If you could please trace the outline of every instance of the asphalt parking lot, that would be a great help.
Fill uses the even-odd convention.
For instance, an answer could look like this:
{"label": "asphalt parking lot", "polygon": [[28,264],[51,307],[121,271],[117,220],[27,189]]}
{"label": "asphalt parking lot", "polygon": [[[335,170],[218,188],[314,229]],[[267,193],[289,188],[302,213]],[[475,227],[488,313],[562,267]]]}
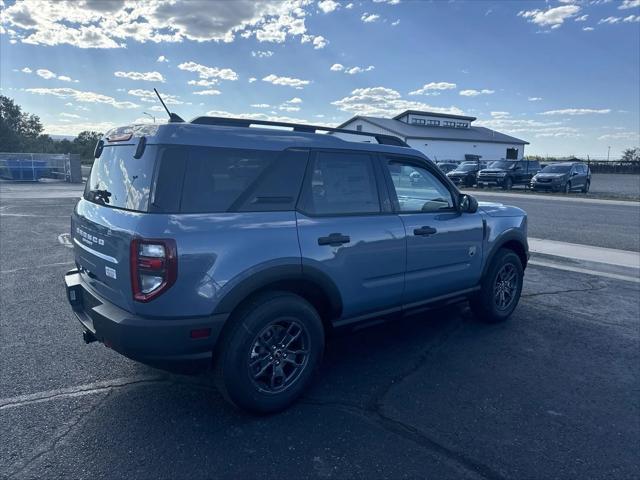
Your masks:
{"label": "asphalt parking lot", "polygon": [[[277,416],[253,417],[228,408],[207,377],[170,375],[128,360],[101,345],[82,343],[81,331],[66,302],[61,276],[72,266],[72,252],[57,239],[67,231],[78,187],[37,185],[39,199],[23,190],[0,185],[0,425],[0,478],[301,478],[621,478],[640,478],[640,283],[534,265],[527,268],[522,300],[510,322],[492,327],[475,322],[464,304],[331,338],[320,374],[301,402]],[[530,236],[638,252],[640,210],[634,205],[571,202],[541,203],[553,201],[511,197],[496,197],[500,202],[520,204],[530,211]],[[577,209],[586,220],[578,224],[579,237],[557,219],[572,219]]]}

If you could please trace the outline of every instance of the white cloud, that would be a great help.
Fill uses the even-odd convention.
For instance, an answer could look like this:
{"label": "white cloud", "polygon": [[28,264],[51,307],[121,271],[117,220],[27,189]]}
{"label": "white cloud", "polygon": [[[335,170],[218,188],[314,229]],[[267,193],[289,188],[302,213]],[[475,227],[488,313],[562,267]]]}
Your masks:
{"label": "white cloud", "polygon": [[117,101],[112,97],[105,95],[88,91],[81,91],[70,88],[29,88],[24,91],[35,94],[44,95],[51,95],[60,98],[71,98],[78,102],[107,104],[119,109],[137,108],[140,106],[132,102],[124,101]]}
{"label": "white cloud", "polygon": [[206,113],[207,116],[227,117],[236,118],[243,118],[257,120],[277,121],[281,122],[300,123],[308,123],[307,120],[277,115],[270,115],[263,113],[232,113],[227,111],[223,111],[213,110]]}
{"label": "white cloud", "polygon": [[542,99],[542,97],[528,97],[528,101],[534,102],[537,101],[541,101]]}
{"label": "white cloud", "polygon": [[369,23],[376,22],[380,17],[381,16],[377,14],[373,14],[365,13],[361,16],[361,20],[365,23]]}
{"label": "white cloud", "polygon": [[618,23],[623,19],[620,17],[608,16],[610,17],[603,18],[597,23],[600,24],[614,24]]}
{"label": "white cloud", "polygon": [[156,71],[148,72],[137,72],[133,71],[129,72],[119,71],[114,72],[114,76],[120,78],[126,78],[132,80],[138,80],[156,82],[165,82],[165,80],[161,73]]}
{"label": "white cloud", "polygon": [[510,117],[510,113],[505,111],[491,111],[490,114],[492,118],[499,119],[504,119]]}
{"label": "white cloud", "polygon": [[400,24],[400,20],[399,19],[391,23],[391,26],[396,26]]}
{"label": "white cloud", "polygon": [[325,14],[330,13],[334,11],[340,7],[339,3],[333,0],[322,0],[317,3],[318,8]]}
{"label": "white cloud", "polygon": [[545,111],[540,113],[540,115],[567,115],[572,116],[592,114],[607,114],[612,111],[609,109],[600,109],[578,108],[570,108],[568,109],[562,109]]}
{"label": "white cloud", "polygon": [[384,87],[373,87],[369,88],[359,88],[352,91],[350,95],[331,103],[340,110],[355,115],[388,116],[396,114],[408,109],[423,110],[441,113],[463,114],[462,110],[454,106],[447,108],[436,107],[420,102],[407,100],[403,99],[400,93],[393,89]]}
{"label": "white cloud", "polygon": [[[340,71],[344,70],[344,66],[342,64],[336,63],[337,64],[333,64],[330,68],[331,71]],[[29,73],[31,72],[26,72]]]}
{"label": "white cloud", "polygon": [[278,107],[279,110],[284,111],[292,112],[301,110],[300,109],[300,107],[296,106],[289,105],[283,104]]}
{"label": "white cloud", "polygon": [[620,132],[608,134],[603,135],[598,137],[598,140],[624,140],[629,139],[637,141],[640,140],[640,133],[631,131],[627,131],[625,132]]}
{"label": "white cloud", "polygon": [[448,90],[457,88],[457,85],[455,83],[443,82],[431,82],[416,90],[409,92],[409,95],[438,95],[440,91]]}
{"label": "white cloud", "polygon": [[594,31],[594,28],[592,27],[585,27],[581,30],[586,31]]}
{"label": "white cloud", "polygon": [[79,115],[64,112],[59,114],[60,117],[70,118],[75,119],[79,119],[84,118]]}
{"label": "white cloud", "polygon": [[640,16],[638,15],[629,15],[623,19],[623,22],[627,23],[634,22],[640,22]]}
{"label": "white cloud", "polygon": [[310,83],[310,81],[301,79],[282,76],[278,76],[273,74],[270,74],[262,79],[263,81],[271,83],[275,85],[289,86],[293,87],[297,89],[301,89]]}
{"label": "white cloud", "polygon": [[303,100],[301,98],[297,97],[294,97],[287,101],[286,102],[286,103],[291,104],[298,104],[303,103]]}
{"label": "white cloud", "polygon": [[315,36],[313,35],[305,35],[307,34],[301,36],[301,43],[306,43],[311,42],[315,49],[321,49],[325,47],[329,43],[327,39],[320,35]]}
{"label": "white cloud", "polygon": [[640,0],[624,0],[621,5],[618,6],[618,9],[629,9],[631,8],[640,7]]}
{"label": "white cloud", "polygon": [[581,9],[581,7],[577,5],[573,4],[550,8],[546,10],[542,10],[538,9],[525,11],[520,11],[517,15],[526,19],[530,22],[542,27],[546,27],[557,28],[562,25],[564,21],[576,15]]}
{"label": "white cloud", "polygon": [[222,93],[218,90],[214,89],[205,89],[207,90],[197,91],[193,92],[194,95],[219,95]]}
{"label": "white cloud", "polygon": [[49,70],[45,69],[38,69],[36,72],[37,75],[45,79],[50,79],[58,77],[55,73]]}
{"label": "white cloud", "polygon": [[351,75],[370,71],[376,68],[372,65],[370,65],[366,67],[360,67],[358,66],[347,68],[343,71],[347,74]]}
{"label": "white cloud", "polygon": [[31,68],[25,67],[20,71],[27,74],[31,74],[32,72]]}
{"label": "white cloud", "polygon": [[248,80],[249,83],[252,83],[258,80],[257,79],[256,77],[250,77]]}
{"label": "white cloud", "polygon": [[352,9],[354,5],[353,3],[348,3],[345,7],[345,9]]}
{"label": "white cloud", "polygon": [[188,81],[188,85],[198,86],[203,87],[209,87],[215,85],[219,83],[217,79],[211,79],[209,80],[202,79],[198,80],[192,80]]}
{"label": "white cloud", "polygon": [[125,48],[128,41],[143,42],[182,42],[186,40],[201,42],[232,42],[239,35],[245,38],[253,36],[259,41],[282,43],[289,38],[307,34],[305,19],[311,0],[286,0],[275,2],[267,0],[237,0],[221,3],[212,13],[210,0],[192,0],[181,2],[170,0],[157,0],[142,2],[123,0],[100,0],[43,2],[39,0],[24,0],[5,8],[3,12],[3,23],[10,26],[17,31],[17,38],[24,43],[47,45],[69,44],[81,48]]}
{"label": "white cloud", "polygon": [[[139,98],[141,102],[150,103],[157,103],[158,101],[157,96],[153,90],[134,89],[128,90],[128,94]],[[163,92],[161,95],[163,100],[167,105],[172,104],[183,104],[183,101],[179,100],[177,96],[171,95]]]}
{"label": "white cloud", "polygon": [[261,103],[263,104],[251,104],[250,106],[253,108],[268,108],[272,107],[268,104],[267,104]]}
{"label": "white cloud", "polygon": [[587,20],[589,16],[588,14],[585,14],[575,18],[574,21],[579,22],[583,22]]}
{"label": "white cloud", "polygon": [[158,57],[156,61],[159,63],[165,63],[169,61],[164,55],[162,55]]}
{"label": "white cloud", "polygon": [[486,89],[479,90],[471,89],[465,89],[467,90],[462,90],[458,93],[462,96],[468,96],[473,97],[481,95],[489,95],[495,93],[495,91],[494,90]]}
{"label": "white cloud", "polygon": [[179,69],[191,72],[198,73],[200,79],[210,79],[214,78],[224,80],[237,80],[238,76],[236,72],[229,68],[222,68],[205,66],[192,61],[178,64]]}
{"label": "white cloud", "polygon": [[91,122],[83,121],[85,122],[56,124],[46,123],[44,125],[44,133],[51,135],[72,135],[74,136],[78,134],[82,131],[96,131],[104,133],[117,126],[111,122]]}
{"label": "white cloud", "polygon": [[266,51],[257,50],[259,51],[252,51],[251,53],[253,57],[264,58],[268,58],[272,56],[274,52],[269,50],[264,50]]}
{"label": "white cloud", "polygon": [[74,80],[68,76],[63,75],[59,75],[57,78],[61,81],[72,82],[76,83],[80,82],[78,80]]}

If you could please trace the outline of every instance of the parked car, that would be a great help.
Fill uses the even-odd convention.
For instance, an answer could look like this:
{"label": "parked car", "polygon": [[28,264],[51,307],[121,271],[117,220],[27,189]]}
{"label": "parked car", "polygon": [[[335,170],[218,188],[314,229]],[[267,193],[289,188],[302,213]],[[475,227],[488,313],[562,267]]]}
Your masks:
{"label": "parked car", "polygon": [[[336,136],[313,133],[322,127],[200,116],[189,123],[124,127],[109,132],[99,143],[85,190],[71,217],[71,230],[76,267],[65,275],[67,297],[87,343],[97,341],[128,357],[154,366],[173,369],[176,364],[197,361],[212,369],[218,388],[233,405],[255,412],[275,412],[288,406],[303,392],[321,363],[326,335],[335,329],[370,321],[384,314],[386,319],[468,299],[474,313],[485,322],[505,321],[518,305],[528,254],[526,213],[518,208],[479,202],[461,193],[430,160],[395,137],[371,134],[379,143],[350,142]],[[252,128],[254,124],[289,126],[293,131],[271,128]],[[417,184],[411,180],[416,173],[422,178]]]}
{"label": "parked car", "polygon": [[532,177],[540,171],[540,163],[536,160],[500,160],[490,164],[488,168],[481,170],[478,175],[478,187],[493,186],[499,186],[509,191],[515,185],[522,185],[529,187]]}
{"label": "parked car", "polygon": [[445,174],[451,171],[456,169],[459,165],[457,163],[445,162],[440,162],[436,164]]}
{"label": "parked car", "polygon": [[474,161],[462,162],[455,170],[453,170],[447,173],[447,176],[454,184],[466,187],[470,187],[476,184],[478,172],[487,165]]}
{"label": "parked car", "polygon": [[589,168],[585,163],[569,162],[550,164],[544,168],[531,179],[531,188],[534,190],[542,190],[561,191],[568,193],[574,190],[579,190],[585,194],[589,191],[591,180],[591,173]]}

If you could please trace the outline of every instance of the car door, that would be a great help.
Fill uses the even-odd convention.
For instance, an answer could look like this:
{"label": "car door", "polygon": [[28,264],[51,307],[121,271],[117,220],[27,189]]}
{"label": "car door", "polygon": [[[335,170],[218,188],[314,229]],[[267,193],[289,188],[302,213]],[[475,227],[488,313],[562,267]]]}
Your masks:
{"label": "car door", "polygon": [[312,152],[296,214],[303,272],[318,273],[328,279],[338,288],[342,302],[342,318],[346,319],[401,306],[406,256],[405,233],[402,221],[392,210],[387,190],[374,158],[370,154],[354,151],[322,150]]}
{"label": "car door", "polygon": [[482,264],[483,232],[483,221],[480,213],[461,213],[458,208],[457,191],[433,168],[426,162],[418,158],[395,156],[385,156],[380,159],[389,189],[392,203],[404,225],[407,250],[404,296],[404,305],[415,305],[433,298],[474,287],[479,283]]}
{"label": "car door", "polygon": [[582,170],[582,165],[574,165],[571,171],[570,178],[572,189],[582,188],[584,186],[586,178]]}

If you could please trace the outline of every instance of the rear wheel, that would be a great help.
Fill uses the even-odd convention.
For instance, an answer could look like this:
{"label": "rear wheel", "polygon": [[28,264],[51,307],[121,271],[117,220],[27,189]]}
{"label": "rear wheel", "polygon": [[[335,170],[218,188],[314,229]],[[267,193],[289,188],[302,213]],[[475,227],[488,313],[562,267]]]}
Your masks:
{"label": "rear wheel", "polygon": [[225,398],[235,406],[255,413],[269,413],[283,410],[296,400],[308,385],[321,362],[324,346],[324,332],[321,320],[315,309],[304,298],[285,292],[271,292],[255,299],[243,308],[232,320],[230,327],[221,340],[221,346],[215,361],[215,374],[217,386]]}
{"label": "rear wheel", "polygon": [[487,323],[497,323],[508,319],[517,306],[521,294],[523,281],[523,268],[519,256],[511,250],[501,249],[496,255],[481,284],[481,290],[477,295],[470,299],[470,306],[476,317]]}
{"label": "rear wheel", "polygon": [[586,181],[583,188],[582,189],[582,193],[588,193],[590,186],[590,182],[588,181]]}

